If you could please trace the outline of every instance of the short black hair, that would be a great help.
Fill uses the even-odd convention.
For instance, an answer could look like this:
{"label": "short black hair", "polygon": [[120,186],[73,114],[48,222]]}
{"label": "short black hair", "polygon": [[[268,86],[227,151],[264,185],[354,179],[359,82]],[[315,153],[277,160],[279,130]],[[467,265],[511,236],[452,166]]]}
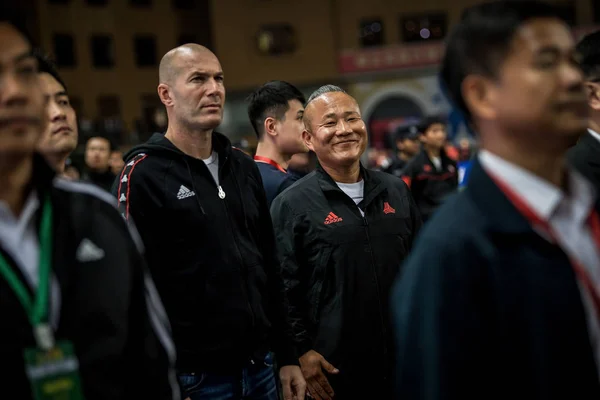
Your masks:
{"label": "short black hair", "polygon": [[47,73],[50,75],[63,86],[66,93],[67,91],[67,87],[64,81],[60,76],[57,70],[56,65],[52,59],[44,52],[40,49],[34,49],[34,55],[38,62],[39,68],[37,73]]}
{"label": "short black hair", "polygon": [[500,68],[507,57],[515,34],[519,27],[532,19],[541,18],[555,18],[564,22],[564,20],[553,6],[537,0],[496,0],[467,8],[463,13],[460,21],[448,37],[440,74],[442,89],[456,108],[461,111],[468,122],[472,122],[470,113],[463,98],[461,87],[465,77],[471,74],[478,74],[493,78],[497,77]]}
{"label": "short black hair", "polygon": [[432,125],[439,124],[446,125],[446,121],[445,119],[441,117],[436,115],[431,115],[433,116],[428,116],[424,118],[418,123],[419,131],[421,134],[425,134],[426,131],[431,128]]}
{"label": "short black hair", "polygon": [[88,142],[92,140],[93,139],[100,139],[108,142],[109,146],[109,151],[111,152],[118,149],[118,147],[113,139],[108,135],[101,133],[90,133],[87,137],[85,143],[85,147],[87,147]]}
{"label": "short black hair", "polygon": [[600,80],[600,30],[589,34],[580,41],[577,46],[577,52],[580,57],[580,65],[587,80]]}
{"label": "short black hair", "polygon": [[285,118],[285,114],[289,109],[289,101],[294,100],[298,100],[301,104],[305,104],[305,97],[296,87],[289,83],[284,81],[270,81],[263,85],[248,96],[248,116],[256,134],[259,139],[263,136],[263,127],[264,121],[268,116],[273,117],[280,121]]}

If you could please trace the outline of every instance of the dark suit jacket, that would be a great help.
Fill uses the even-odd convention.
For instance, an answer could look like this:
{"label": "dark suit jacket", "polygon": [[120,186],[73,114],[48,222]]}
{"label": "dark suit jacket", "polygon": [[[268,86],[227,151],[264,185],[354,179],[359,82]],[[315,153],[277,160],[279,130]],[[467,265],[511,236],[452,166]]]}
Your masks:
{"label": "dark suit jacket", "polygon": [[600,188],[600,142],[588,132],[579,140],[579,142],[569,150],[567,156],[569,163],[573,166],[582,174],[592,181],[597,188]]}
{"label": "dark suit jacket", "polygon": [[583,305],[575,274],[565,253],[538,235],[487,174],[478,161],[474,161],[468,187],[447,201],[424,227],[403,267],[404,272],[395,286],[392,301],[397,350],[397,398],[428,400],[455,399],[583,399],[600,398],[600,386]]}

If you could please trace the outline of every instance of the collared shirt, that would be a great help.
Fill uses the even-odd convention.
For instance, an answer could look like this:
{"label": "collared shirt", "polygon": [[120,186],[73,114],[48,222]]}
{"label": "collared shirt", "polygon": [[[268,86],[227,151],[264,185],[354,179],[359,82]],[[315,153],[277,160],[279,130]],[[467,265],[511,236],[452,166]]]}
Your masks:
{"label": "collared shirt", "polygon": [[[39,281],[39,253],[40,251],[38,233],[36,228],[35,217],[40,205],[36,194],[33,190],[27,199],[24,207],[19,217],[15,217],[6,202],[0,200],[0,245],[12,258],[26,279],[29,286],[33,288],[37,288]],[[55,330],[58,326],[60,311],[60,289],[55,276],[52,276],[52,284],[50,304],[50,321]]]}
{"label": "collared shirt", "polygon": [[[597,288],[600,289],[600,251],[594,240],[588,221],[589,216],[596,204],[596,193],[592,184],[574,170],[568,170],[569,194],[559,188],[528,171],[485,150],[481,150],[478,156],[481,163],[485,170],[497,177],[512,190],[542,219],[548,222],[557,237],[558,243],[571,259],[575,259],[583,265]],[[591,297],[582,284],[578,282],[583,302],[585,306],[590,340],[595,353],[596,364],[600,367],[600,322],[597,317]]]}

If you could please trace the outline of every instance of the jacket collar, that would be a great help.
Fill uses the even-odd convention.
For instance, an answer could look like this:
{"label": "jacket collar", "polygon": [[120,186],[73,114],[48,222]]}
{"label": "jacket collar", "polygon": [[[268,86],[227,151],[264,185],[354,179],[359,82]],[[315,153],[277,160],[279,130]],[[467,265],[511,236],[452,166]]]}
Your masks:
{"label": "jacket collar", "polygon": [[[599,152],[600,152],[600,142],[597,138],[592,135],[591,130],[588,130],[584,136],[580,139],[582,143],[594,149]],[[595,131],[596,134],[600,134],[600,132],[596,133]]]}
{"label": "jacket collar", "polygon": [[[529,221],[518,211],[504,193],[494,182],[481,165],[477,156],[473,161],[469,178],[465,193],[470,198],[486,220],[486,224],[489,230],[495,232],[511,234],[534,233]],[[600,211],[600,195],[595,202],[595,209]]]}
{"label": "jacket collar", "polygon": [[529,222],[514,206],[483,168],[478,159],[474,158],[470,173],[468,184],[465,190],[465,194],[471,198],[474,204],[480,211],[490,231],[510,234],[511,233],[528,233],[533,232]]}
{"label": "jacket collar", "polygon": [[[177,157],[188,157],[169,140],[165,137],[164,133],[154,133],[147,142],[135,147],[125,154],[123,159],[127,162],[137,155],[148,152],[159,152],[163,154],[171,154]],[[229,139],[224,135],[213,130],[212,139],[213,150],[217,152],[219,156],[220,164],[230,156],[233,148]]]}
{"label": "jacket collar", "polygon": [[[361,204],[367,205],[371,201],[379,194],[386,189],[385,186],[379,177],[372,171],[365,169],[361,162],[360,167],[360,173],[364,183],[364,198]],[[316,168],[319,185],[324,193],[333,192],[337,192],[344,193],[329,174],[324,170],[319,163]]]}

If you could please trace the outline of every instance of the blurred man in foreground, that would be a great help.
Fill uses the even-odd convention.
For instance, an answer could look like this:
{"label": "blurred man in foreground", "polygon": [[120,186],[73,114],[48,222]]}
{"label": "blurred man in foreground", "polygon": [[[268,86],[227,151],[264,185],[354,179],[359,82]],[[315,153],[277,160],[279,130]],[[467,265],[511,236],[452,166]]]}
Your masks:
{"label": "blurred man in foreground", "polygon": [[[167,400],[180,399],[173,368],[175,356],[166,317],[144,265],[134,230],[130,231],[116,210],[110,196],[92,186],[55,179],[55,171],[36,150],[40,138],[47,132],[46,81],[38,72],[38,64],[18,19],[0,5],[0,315],[2,319],[0,334],[0,363],[4,372],[2,379],[10,398],[29,400],[36,399],[73,399],[104,400],[143,398]],[[132,370],[144,383],[128,378]]]}
{"label": "blurred man in foreground", "polygon": [[509,398],[536,399],[596,398],[600,396],[599,374],[600,348],[599,324],[600,228],[598,198],[591,183],[565,164],[565,153],[587,126],[587,108],[583,85],[583,76],[577,62],[574,42],[569,26],[551,5],[535,1],[494,1],[468,8],[449,37],[440,75],[451,99],[479,135],[481,149],[472,167],[468,186],[441,206],[422,231],[394,291],[393,302],[398,364],[398,399],[505,399]]}

